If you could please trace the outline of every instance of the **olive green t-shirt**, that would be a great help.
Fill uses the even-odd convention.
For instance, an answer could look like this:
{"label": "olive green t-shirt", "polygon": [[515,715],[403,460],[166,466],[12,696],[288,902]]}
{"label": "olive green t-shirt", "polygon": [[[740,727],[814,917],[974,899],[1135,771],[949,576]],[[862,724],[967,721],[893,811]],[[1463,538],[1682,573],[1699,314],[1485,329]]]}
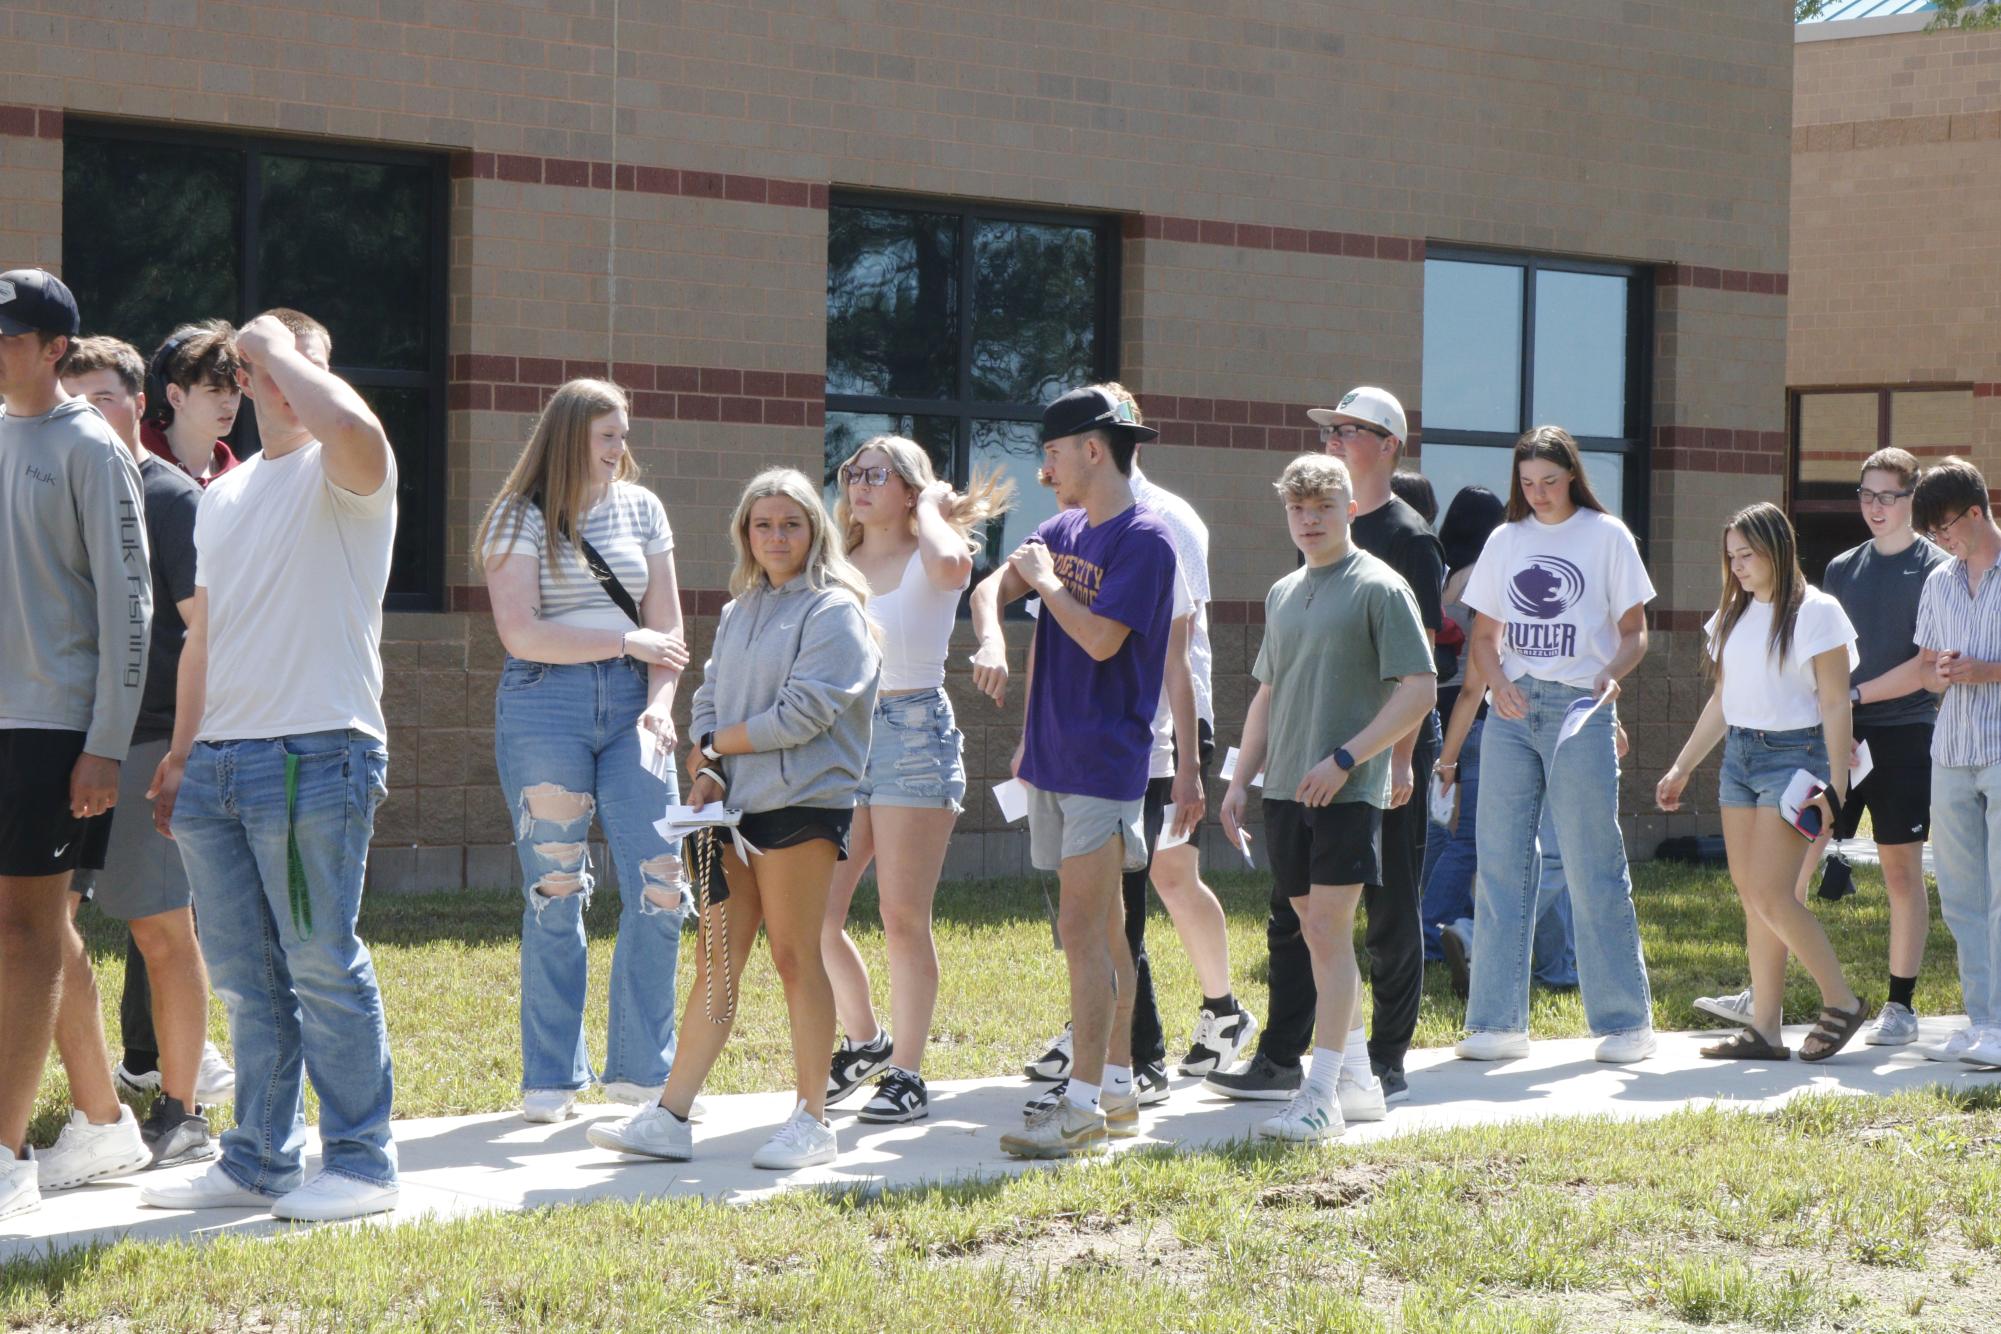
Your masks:
{"label": "olive green t-shirt", "polygon": [[[1430,650],[1411,589],[1389,565],[1357,547],[1347,556],[1327,567],[1302,566],[1275,583],[1267,595],[1264,638],[1252,672],[1258,681],[1271,686],[1264,792],[1268,797],[1289,800],[1307,772],[1367,727],[1391,695],[1400,677],[1434,672]],[[1335,800],[1387,807],[1390,794],[1390,751],[1386,749],[1356,765]]]}

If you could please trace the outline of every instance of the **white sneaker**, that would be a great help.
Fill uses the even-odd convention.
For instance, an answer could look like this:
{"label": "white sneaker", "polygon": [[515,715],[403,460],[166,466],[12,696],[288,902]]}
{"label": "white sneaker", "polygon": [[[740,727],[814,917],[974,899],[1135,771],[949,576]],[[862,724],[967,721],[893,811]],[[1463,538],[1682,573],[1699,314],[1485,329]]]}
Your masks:
{"label": "white sneaker", "polygon": [[1338,1105],[1344,1122],[1370,1122],[1384,1120],[1388,1111],[1382,1083],[1373,1072],[1366,1074],[1344,1067],[1339,1072],[1336,1089]]}
{"label": "white sneaker", "polygon": [[1599,1040],[1594,1054],[1595,1060],[1603,1063],[1628,1064],[1645,1060],[1655,1054],[1658,1044],[1653,1030],[1648,1027],[1626,1032],[1609,1034]]}
{"label": "white sneaker", "polygon": [[120,1104],[120,1115],[117,1121],[103,1125],[93,1124],[81,1110],[74,1110],[53,1146],[41,1154],[38,1160],[40,1187],[48,1191],[66,1190],[92,1181],[127,1175],[149,1165],[152,1156],[140,1133],[138,1121],[129,1105]]}
{"label": "white sneaker", "polygon": [[574,1091],[561,1089],[535,1089],[524,1092],[521,1107],[521,1114],[524,1121],[531,1123],[555,1123],[563,1121],[575,1115],[576,1097]]}
{"label": "white sneaker", "polygon": [[162,1087],[162,1076],[157,1067],[150,1071],[134,1074],[121,1062],[114,1067],[114,1080],[121,1089],[135,1096],[142,1096],[160,1091]]}
{"label": "white sneaker", "polygon": [[607,1083],[601,1083],[600,1087],[606,1101],[634,1106],[657,1102],[665,1085],[644,1086],[624,1081],[614,1081]]}
{"label": "white sneaker", "polygon": [[1066,1024],[1062,1033],[1050,1042],[1042,1056],[1025,1064],[1024,1073],[1029,1080],[1051,1082],[1065,1079],[1070,1075],[1073,1058],[1073,1034],[1071,1025]]}
{"label": "white sneaker", "polygon": [[1927,1060],[1948,1063],[1957,1063],[1965,1052],[1972,1048],[1975,1042],[1975,1034],[1971,1027],[1956,1031],[1940,1042],[1917,1044],[1912,1048]]}
{"label": "white sneaker", "polygon": [[323,1170],[305,1184],[278,1198],[271,1206],[271,1213],[279,1219],[319,1222],[341,1220],[395,1210],[401,1193],[396,1183],[375,1183]]}
{"label": "white sneaker", "polygon": [[24,1148],[23,1154],[18,1159],[0,1147],[0,1171],[0,1219],[36,1210],[41,1207],[38,1166],[31,1149]]}
{"label": "white sneaker", "polygon": [[1496,1061],[1525,1058],[1531,1049],[1528,1032],[1488,1031],[1468,1032],[1455,1046],[1455,1054],[1459,1059],[1477,1061]]}
{"label": "white sneaker", "polygon": [[834,1162],[838,1154],[837,1138],[830,1125],[807,1112],[804,1100],[799,1100],[793,1114],[752,1157],[751,1162],[755,1168],[786,1170]]}
{"label": "white sneaker", "polygon": [[1696,998],[1692,1003],[1695,1010],[1727,1022],[1748,1025],[1753,1022],[1753,992],[1749,987],[1733,995],[1705,996]]}
{"label": "white sneaker", "polygon": [[1867,1045],[1890,1046],[1909,1045],[1917,1040],[1919,1032],[1916,1016],[1910,1008],[1900,1003],[1886,1002],[1874,1023],[1864,1034],[1864,1041]]}
{"label": "white sneaker", "polygon": [[2001,1026],[1988,1026],[1971,1030],[1972,1042],[1959,1058],[1962,1063],[1978,1068],[1989,1069],[2001,1068]]}
{"label": "white sneaker", "polygon": [[206,1042],[197,1074],[195,1096],[197,1102],[205,1105],[233,1100],[236,1077],[233,1067],[213,1042]]}
{"label": "white sneaker", "polygon": [[1004,1152],[1017,1157],[1033,1159],[1055,1159],[1098,1153],[1104,1150],[1108,1134],[1105,1118],[1099,1110],[1078,1107],[1065,1096],[1029,1116],[1023,1129],[1004,1133],[1000,1138],[1000,1146]]}
{"label": "white sneaker", "polygon": [[692,1156],[692,1132],[690,1122],[682,1120],[656,1103],[638,1109],[622,1120],[598,1120],[586,1129],[586,1138],[594,1146],[610,1151],[674,1161],[688,1161]]}
{"label": "white sneaker", "polygon": [[1258,1137],[1293,1142],[1320,1142],[1339,1137],[1346,1130],[1343,1114],[1338,1102],[1323,1101],[1311,1088],[1303,1086],[1278,1114],[1258,1124],[1255,1131]]}
{"label": "white sneaker", "polygon": [[238,1184],[217,1161],[201,1174],[177,1180],[149,1182],[140,1189],[141,1202],[150,1207],[181,1210],[212,1208],[246,1208],[262,1210],[271,1207],[275,1197],[250,1190]]}

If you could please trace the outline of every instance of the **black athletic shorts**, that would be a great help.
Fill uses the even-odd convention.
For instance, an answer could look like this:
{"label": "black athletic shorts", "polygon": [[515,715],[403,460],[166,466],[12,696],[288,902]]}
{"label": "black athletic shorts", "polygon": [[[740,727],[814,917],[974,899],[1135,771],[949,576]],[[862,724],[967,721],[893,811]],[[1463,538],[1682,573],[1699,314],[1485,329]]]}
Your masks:
{"label": "black athletic shorts", "polygon": [[853,808],[822,808],[806,806],[789,806],[765,812],[746,812],[741,818],[738,831],[746,841],[762,852],[789,847],[816,840],[827,840],[835,845],[838,860],[847,861]]}
{"label": "black athletic shorts", "polygon": [[1339,886],[1381,883],[1381,809],[1362,801],[1337,802],[1324,807],[1310,807],[1294,800],[1263,798],[1267,851],[1272,873],[1274,902],[1307,895],[1312,885]]}
{"label": "black athletic shorts", "polygon": [[1834,837],[1841,839],[1855,838],[1864,809],[1870,813],[1873,839],[1878,845],[1891,846],[1921,843],[1928,837],[1932,771],[1931,748],[1934,727],[1924,724],[1874,726],[1864,725],[1855,728],[1855,742],[1868,742],[1873,769],[1850,793],[1834,823]]}
{"label": "black athletic shorts", "polygon": [[71,871],[103,869],[111,828],[111,810],[85,820],[74,819],[69,809],[72,771],[83,750],[84,732],[50,729],[0,729],[0,875],[28,877],[51,876]]}

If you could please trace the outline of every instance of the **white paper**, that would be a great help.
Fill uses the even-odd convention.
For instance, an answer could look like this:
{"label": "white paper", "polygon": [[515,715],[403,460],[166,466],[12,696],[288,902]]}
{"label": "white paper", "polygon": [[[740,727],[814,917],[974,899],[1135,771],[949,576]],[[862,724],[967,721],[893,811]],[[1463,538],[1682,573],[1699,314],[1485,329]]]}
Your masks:
{"label": "white paper", "polygon": [[1849,785],[1848,790],[1852,793],[1856,787],[1866,779],[1873,770],[1873,763],[1868,742],[1864,740],[1857,744],[1854,761],[1849,770]]}
{"label": "white paper", "polygon": [[1018,778],[1010,779],[992,786],[992,791],[1006,822],[1012,823],[1021,819],[1026,815],[1028,807],[1027,789]]}
{"label": "white paper", "polygon": [[1430,821],[1443,827],[1452,828],[1457,811],[1458,789],[1455,783],[1450,790],[1443,786],[1441,776],[1434,770],[1431,778],[1428,799]]}
{"label": "white paper", "polygon": [[[1781,796],[1779,809],[1781,814],[1795,829],[1799,829],[1800,812],[1825,790],[1825,786],[1819,778],[1805,769],[1797,769]],[[1799,830],[1803,836],[1812,837],[1803,830]]]}
{"label": "white paper", "polygon": [[1256,869],[1250,847],[1250,842],[1248,831],[1240,827],[1238,833],[1238,847],[1248,869]]}
{"label": "white paper", "polygon": [[742,812],[717,801],[702,806],[670,805],[666,808],[663,818],[655,822],[656,831],[669,842],[677,844],[689,834],[706,827],[736,828],[741,819]]}
{"label": "white paper", "polygon": [[636,727],[641,767],[661,781],[671,781],[674,776],[674,756],[671,748],[661,744],[661,739],[643,720]]}
{"label": "white paper", "polygon": [[1154,850],[1156,853],[1188,844],[1190,835],[1187,833],[1176,834],[1172,826],[1173,822],[1169,821],[1164,825],[1156,841]]}
{"label": "white paper", "polygon": [[[1219,773],[1220,778],[1227,784],[1233,780],[1240,751],[1238,747],[1229,747]],[[1264,787],[1264,775],[1262,771],[1250,780],[1248,786]]]}
{"label": "white paper", "polygon": [[1613,689],[1609,686],[1597,697],[1587,697],[1576,701],[1568,708],[1559,728],[1555,744],[1560,747],[1564,742],[1572,738],[1586,726],[1593,714],[1613,696]]}

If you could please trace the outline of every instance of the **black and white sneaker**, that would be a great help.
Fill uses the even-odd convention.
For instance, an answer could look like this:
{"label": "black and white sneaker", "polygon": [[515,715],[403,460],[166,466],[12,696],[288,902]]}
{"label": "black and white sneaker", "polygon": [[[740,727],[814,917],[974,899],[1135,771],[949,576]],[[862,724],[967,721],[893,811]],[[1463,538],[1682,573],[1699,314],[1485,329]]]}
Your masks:
{"label": "black and white sneaker", "polygon": [[1303,1071],[1301,1065],[1281,1066],[1260,1051],[1231,1070],[1212,1073],[1204,1082],[1203,1087],[1234,1099],[1288,1101],[1297,1093],[1303,1083]]}
{"label": "black and white sneaker", "polygon": [[1204,1007],[1200,1012],[1190,1049],[1178,1064],[1179,1073],[1192,1077],[1205,1077],[1217,1070],[1229,1067],[1250,1047],[1259,1026],[1255,1018],[1239,1004],[1233,1014],[1219,1015]]}
{"label": "black and white sneaker", "polygon": [[856,1044],[845,1037],[832,1055],[826,1098],[829,1105],[842,1101],[860,1085],[888,1065],[893,1045],[886,1030],[879,1030],[875,1038],[868,1043]]}
{"label": "black and white sneaker", "polygon": [[172,1097],[160,1096],[140,1126],[140,1136],[150,1154],[149,1167],[167,1167],[207,1160],[216,1156],[217,1146],[199,1106],[191,1110]]}
{"label": "black and white sneaker", "polygon": [[1371,1069],[1382,1087],[1383,1099],[1386,1104],[1407,1100],[1409,1096],[1408,1084],[1404,1071],[1386,1066],[1382,1063],[1371,1061]]}
{"label": "black and white sneaker", "polygon": [[1171,1093],[1169,1077],[1164,1062],[1156,1061],[1137,1065],[1133,1071],[1134,1089],[1139,1105],[1153,1105],[1165,1101]]}
{"label": "black and white sneaker", "polygon": [[928,1090],[921,1076],[893,1067],[878,1082],[874,1095],[857,1114],[859,1121],[874,1123],[901,1123],[924,1119],[928,1114]]}
{"label": "black and white sneaker", "polygon": [[1038,1081],[1067,1081],[1072,1065],[1072,1026],[1066,1023],[1063,1032],[1051,1042],[1048,1048],[1042,1056],[1024,1065],[1024,1073],[1028,1079]]}
{"label": "black and white sneaker", "polygon": [[1067,1096],[1068,1081],[1067,1077],[1056,1082],[1027,1101],[1024,1107],[1024,1117],[1031,1120],[1040,1114],[1060,1105]]}

